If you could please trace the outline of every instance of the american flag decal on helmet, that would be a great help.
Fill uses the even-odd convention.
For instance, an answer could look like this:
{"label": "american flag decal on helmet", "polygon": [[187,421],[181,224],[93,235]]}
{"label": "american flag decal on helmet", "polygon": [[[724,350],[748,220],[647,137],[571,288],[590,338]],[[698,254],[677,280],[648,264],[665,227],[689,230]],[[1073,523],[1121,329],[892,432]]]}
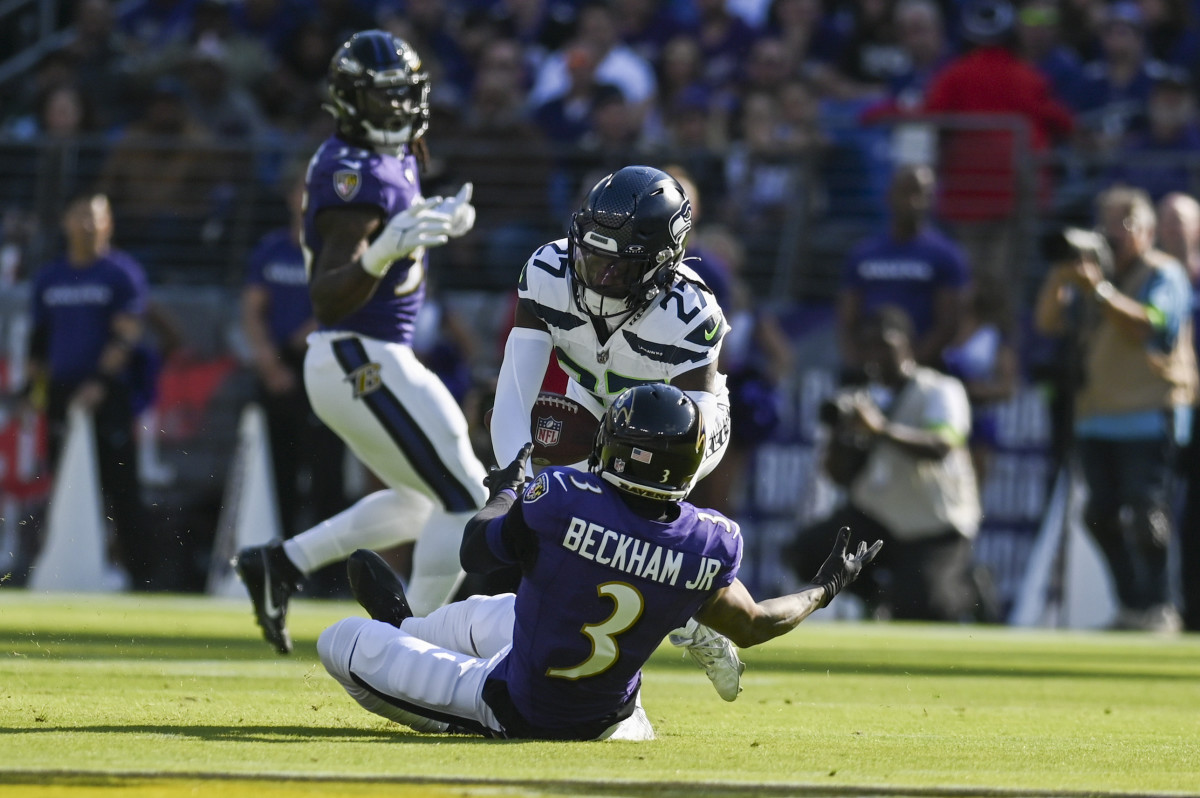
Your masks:
{"label": "american flag decal on helmet", "polygon": [[652,459],[652,452],[633,447],[631,451],[631,457],[632,459],[642,463],[650,463]]}

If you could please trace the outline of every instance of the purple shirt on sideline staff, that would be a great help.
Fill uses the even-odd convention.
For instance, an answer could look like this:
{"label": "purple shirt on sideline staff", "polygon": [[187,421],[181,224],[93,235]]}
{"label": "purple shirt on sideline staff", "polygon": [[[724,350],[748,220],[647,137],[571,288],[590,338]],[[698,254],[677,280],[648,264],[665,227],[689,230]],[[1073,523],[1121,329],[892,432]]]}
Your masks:
{"label": "purple shirt on sideline staff", "polygon": [[80,384],[97,371],[103,349],[110,340],[113,320],[119,314],[143,315],[148,299],[148,285],[144,271],[132,257],[122,251],[112,250],[86,267],[73,269],[65,257],[52,262],[38,271],[34,277],[32,297],[32,320],[35,328],[44,324],[48,330],[47,363],[51,380],[58,383]]}
{"label": "purple shirt on sideline staff", "polygon": [[953,241],[934,229],[926,227],[910,241],[896,241],[890,233],[883,233],[870,238],[858,245],[849,256],[842,275],[842,290],[856,290],[861,298],[861,313],[866,314],[883,305],[898,305],[906,311],[912,320],[917,338],[925,334],[933,327],[935,295],[940,288],[960,289],[970,281],[969,268],[962,250]]}
{"label": "purple shirt on sideline staff", "polygon": [[301,248],[292,238],[290,230],[285,228],[267,233],[260,241],[249,260],[246,284],[264,287],[269,297],[267,324],[272,340],[280,350],[289,346],[292,336],[312,318],[313,312],[308,290],[307,273]]}

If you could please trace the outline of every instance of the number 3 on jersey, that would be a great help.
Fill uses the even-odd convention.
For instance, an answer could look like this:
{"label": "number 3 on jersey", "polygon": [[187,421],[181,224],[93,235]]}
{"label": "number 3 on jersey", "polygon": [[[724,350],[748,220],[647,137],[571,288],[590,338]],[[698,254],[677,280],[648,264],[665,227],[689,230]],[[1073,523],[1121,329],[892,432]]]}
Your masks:
{"label": "number 3 on jersey", "polygon": [[622,582],[610,582],[599,585],[597,589],[598,595],[611,599],[615,605],[612,614],[600,624],[585,624],[580,631],[592,641],[592,654],[582,662],[572,668],[551,668],[546,671],[549,677],[575,680],[601,674],[615,664],[620,654],[616,637],[629,629],[637,622],[644,610],[644,600],[640,592],[633,586]]}

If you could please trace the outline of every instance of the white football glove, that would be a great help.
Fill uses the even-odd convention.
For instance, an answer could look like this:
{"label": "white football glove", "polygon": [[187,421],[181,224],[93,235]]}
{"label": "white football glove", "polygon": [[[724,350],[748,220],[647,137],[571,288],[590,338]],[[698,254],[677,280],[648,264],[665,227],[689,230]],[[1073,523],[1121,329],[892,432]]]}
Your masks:
{"label": "white football glove", "polygon": [[442,199],[433,206],[436,211],[448,214],[451,218],[451,222],[449,235],[453,238],[460,237],[472,229],[476,219],[476,210],[470,202],[473,192],[473,185],[470,181],[464,184],[454,197]]}
{"label": "white football glove", "polygon": [[441,196],[417,200],[406,209],[389,219],[384,229],[368,247],[361,257],[362,268],[369,274],[378,279],[384,276],[394,261],[409,257],[417,248],[439,246],[447,243],[451,234],[451,219],[449,214],[437,211],[436,205],[445,201]]}

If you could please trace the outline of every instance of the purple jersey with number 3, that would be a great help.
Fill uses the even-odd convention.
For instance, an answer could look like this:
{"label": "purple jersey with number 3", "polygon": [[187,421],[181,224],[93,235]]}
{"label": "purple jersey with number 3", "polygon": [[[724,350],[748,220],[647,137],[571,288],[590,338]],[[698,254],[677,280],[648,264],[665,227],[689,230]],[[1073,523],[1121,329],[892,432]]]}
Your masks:
{"label": "purple jersey with number 3", "polygon": [[[335,136],[324,141],[308,165],[302,241],[309,269],[321,250],[323,241],[314,220],[321,211],[351,206],[372,206],[379,209],[384,222],[410,206],[421,193],[416,158],[410,153],[398,157],[356,147]],[[380,340],[411,345],[415,320],[424,298],[425,253],[420,252],[415,259],[404,259],[394,263],[364,306],[334,324],[322,325],[322,329],[345,330]]]}
{"label": "purple jersey with number 3", "polygon": [[[671,522],[650,521],[629,509],[615,489],[597,476],[565,468],[549,468],[530,483],[519,501],[525,524],[537,537],[537,556],[533,568],[525,573],[516,598],[512,650],[491,676],[505,680],[513,703],[529,723],[554,729],[605,716],[626,703],[639,687],[643,665],[670,631],[684,625],[714,591],[732,584],[740,563],[742,544],[738,525],[717,512],[701,510],[685,502],[679,504],[680,516]],[[502,558],[513,559],[500,534],[503,517],[488,526],[489,546]]]}

